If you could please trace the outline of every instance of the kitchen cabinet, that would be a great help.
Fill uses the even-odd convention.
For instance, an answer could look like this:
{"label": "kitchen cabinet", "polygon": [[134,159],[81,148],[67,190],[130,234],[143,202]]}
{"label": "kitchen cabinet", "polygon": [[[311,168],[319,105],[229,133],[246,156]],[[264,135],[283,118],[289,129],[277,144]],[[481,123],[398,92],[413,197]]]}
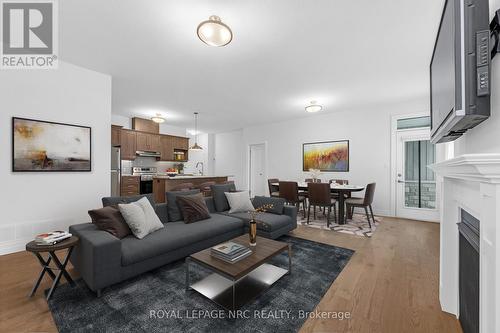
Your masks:
{"label": "kitchen cabinet", "polygon": [[129,130],[121,129],[121,156],[122,160],[135,160],[137,148],[136,147],[136,138],[137,134],[135,131]]}
{"label": "kitchen cabinet", "polygon": [[187,151],[189,148],[189,140],[188,138],[180,137],[175,137],[177,136],[173,137],[174,149],[185,150]]}
{"label": "kitchen cabinet", "polygon": [[166,195],[165,188],[165,179],[155,178],[153,181],[153,191],[154,199],[156,203],[162,203],[166,202],[165,195]]}
{"label": "kitchen cabinet", "polygon": [[121,195],[124,196],[130,196],[139,195],[140,191],[140,177],[138,176],[122,176],[121,179]]}
{"label": "kitchen cabinet", "polygon": [[112,125],[111,128],[111,144],[113,147],[120,146],[121,144],[121,130],[122,126],[114,125]]}
{"label": "kitchen cabinet", "polygon": [[160,145],[161,149],[160,150],[161,156],[161,160],[164,161],[172,161],[174,157],[174,148],[173,143],[172,136],[166,135],[161,135],[160,140]]}
{"label": "kitchen cabinet", "polygon": [[135,117],[133,118],[132,119],[132,129],[139,131],[153,133],[159,134],[159,124],[152,121],[148,119],[138,118],[139,117]]}
{"label": "kitchen cabinet", "polygon": [[140,132],[136,132],[136,149],[140,151],[145,151],[160,152],[160,136],[158,135],[148,133]]}

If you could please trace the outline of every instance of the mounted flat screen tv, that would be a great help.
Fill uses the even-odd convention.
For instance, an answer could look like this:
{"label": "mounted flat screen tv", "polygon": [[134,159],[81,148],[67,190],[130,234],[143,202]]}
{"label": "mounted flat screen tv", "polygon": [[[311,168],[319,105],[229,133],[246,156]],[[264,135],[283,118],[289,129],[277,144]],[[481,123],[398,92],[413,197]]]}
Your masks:
{"label": "mounted flat screen tv", "polygon": [[431,143],[439,143],[455,140],[468,130],[490,117],[490,59],[489,42],[490,38],[489,23],[489,7],[488,0],[446,0],[443,11],[430,66],[431,124]]}

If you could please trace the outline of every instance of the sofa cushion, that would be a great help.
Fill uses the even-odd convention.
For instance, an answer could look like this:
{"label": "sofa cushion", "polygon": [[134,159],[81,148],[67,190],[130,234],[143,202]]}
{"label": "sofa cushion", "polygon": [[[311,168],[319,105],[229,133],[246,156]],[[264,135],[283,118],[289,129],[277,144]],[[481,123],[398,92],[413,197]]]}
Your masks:
{"label": "sofa cushion", "polygon": [[118,238],[121,239],[131,234],[131,231],[124,219],[117,206],[107,206],[99,209],[89,210],[88,213],[92,220],[92,222],[96,225],[98,229],[106,231]]}
{"label": "sofa cushion", "polygon": [[219,184],[211,185],[211,191],[215,206],[217,212],[223,212],[229,210],[230,207],[227,199],[225,195],[225,192],[232,192],[236,191],[236,188],[234,183],[231,183],[227,184]]}
{"label": "sofa cushion", "polygon": [[152,207],[155,207],[155,203],[153,194],[144,194],[146,195],[126,196],[108,197],[104,197],[102,198],[102,202],[104,207],[114,205],[123,204],[127,204],[133,202],[135,202],[144,197],[146,197],[150,202]]}
{"label": "sofa cushion", "polygon": [[198,192],[198,194],[186,196],[177,196],[176,202],[182,214],[185,223],[191,223],[210,218],[209,211],[204,198],[202,194]]}
{"label": "sofa cushion", "polygon": [[[264,231],[270,232],[281,228],[291,224],[292,222],[291,218],[287,215],[280,215],[269,213],[259,213],[256,218],[257,222],[257,228]],[[245,221],[245,225],[249,225],[248,224],[251,218],[250,214],[245,212],[246,213],[231,213],[233,214],[226,213],[227,216],[229,216],[241,219]]]}
{"label": "sofa cushion", "polygon": [[253,211],[254,209],[248,193],[249,192],[244,191],[240,192],[224,192],[230,207],[229,213],[233,213]]}
{"label": "sofa cushion", "polygon": [[147,235],[164,227],[147,198],[141,198],[140,200],[127,204],[119,204],[118,206],[121,213],[127,224],[132,232],[137,238],[142,239]]}
{"label": "sofa cushion", "polygon": [[243,230],[243,221],[239,219],[225,215],[217,214],[211,214],[211,218],[191,224],[186,224],[183,222],[171,222],[164,224],[165,227],[151,234],[140,240],[132,236],[125,237],[121,240],[122,262],[124,266],[136,263],[196,243],[226,233],[239,229]]}
{"label": "sofa cushion", "polygon": [[173,222],[182,220],[183,218],[182,213],[179,208],[176,202],[177,196],[193,195],[194,194],[200,193],[200,189],[192,189],[194,190],[184,191],[172,191],[166,192],[166,198],[168,206],[167,208],[168,212],[168,220]]}
{"label": "sofa cushion", "polygon": [[265,205],[267,205],[271,204],[272,208],[267,209],[266,212],[276,214],[283,214],[283,211],[285,203],[285,199],[281,198],[276,198],[261,196],[255,196],[252,201],[253,205],[256,209]]}

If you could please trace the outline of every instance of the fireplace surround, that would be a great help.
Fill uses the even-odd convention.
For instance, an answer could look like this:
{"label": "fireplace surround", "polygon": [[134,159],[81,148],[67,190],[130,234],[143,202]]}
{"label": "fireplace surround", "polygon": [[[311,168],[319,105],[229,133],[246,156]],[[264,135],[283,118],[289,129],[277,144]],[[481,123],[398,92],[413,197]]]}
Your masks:
{"label": "fireplace surround", "polygon": [[440,249],[440,267],[439,296],[442,310],[460,317],[460,278],[459,269],[460,235],[457,223],[461,222],[462,210],[466,211],[472,217],[480,221],[479,238],[479,333],[500,332],[500,286],[496,286],[500,278],[500,154],[467,154],[429,166],[436,172],[438,184],[441,188]]}

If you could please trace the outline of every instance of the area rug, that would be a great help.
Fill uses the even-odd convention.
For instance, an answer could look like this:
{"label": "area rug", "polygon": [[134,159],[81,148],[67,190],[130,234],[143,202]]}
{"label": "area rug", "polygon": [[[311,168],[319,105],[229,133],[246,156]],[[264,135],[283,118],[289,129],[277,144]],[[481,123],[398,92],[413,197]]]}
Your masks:
{"label": "area rug", "polygon": [[[184,262],[180,261],[167,265],[138,277],[104,289],[101,298],[97,298],[88,288],[82,280],[77,280],[77,287],[71,287],[67,284],[61,285],[49,301],[49,306],[59,332],[242,332],[291,332],[298,331],[309,315],[316,315],[313,311],[323,296],[353,255],[355,251],[293,237],[284,236],[278,240],[292,243],[292,274],[283,277],[256,299],[243,307],[238,314],[228,312],[195,291],[185,291],[185,269]],[[210,273],[196,264],[190,265],[191,281],[196,281]],[[339,320],[346,309],[341,307],[327,309],[330,320]],[[288,256],[284,253],[269,261],[283,268],[288,266]]]}
{"label": "area rug", "polygon": [[303,215],[301,213],[300,216],[301,220],[297,221],[302,225],[308,227],[325,230],[331,230],[337,232],[358,236],[367,237],[371,237],[375,232],[377,228],[382,220],[380,217],[375,216],[375,223],[371,222],[371,229],[366,218],[366,215],[362,214],[353,214],[352,219],[348,219],[346,224],[340,225],[333,222],[333,212],[330,218],[330,227],[327,227],[327,220],[325,215],[318,209],[316,213],[316,219],[313,219],[313,214],[311,210],[310,222],[307,225],[307,217],[303,219]]}

